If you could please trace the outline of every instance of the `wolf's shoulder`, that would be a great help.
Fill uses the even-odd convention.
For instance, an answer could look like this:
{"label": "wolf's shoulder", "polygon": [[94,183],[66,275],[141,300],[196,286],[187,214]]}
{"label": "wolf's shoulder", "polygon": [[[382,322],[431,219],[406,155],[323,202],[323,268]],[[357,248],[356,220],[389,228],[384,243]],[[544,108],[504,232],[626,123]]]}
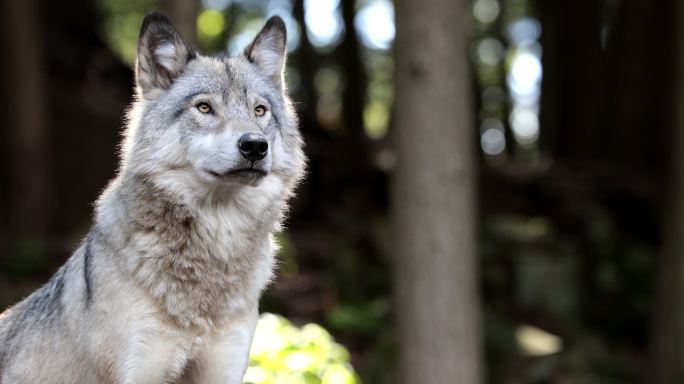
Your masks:
{"label": "wolf's shoulder", "polygon": [[65,282],[66,266],[62,266],[46,283],[23,300],[8,309],[0,315],[0,334],[4,334],[10,328],[18,323],[48,319],[53,318],[61,314],[63,309],[61,301],[63,295]]}
{"label": "wolf's shoulder", "polygon": [[46,327],[58,321],[61,317],[63,312],[62,303],[62,297],[64,292],[65,276],[65,266],[62,266],[50,279],[47,283],[20,302],[10,307],[0,314],[0,368],[11,355],[12,350],[20,345],[22,339],[27,332],[31,332],[37,328]]}

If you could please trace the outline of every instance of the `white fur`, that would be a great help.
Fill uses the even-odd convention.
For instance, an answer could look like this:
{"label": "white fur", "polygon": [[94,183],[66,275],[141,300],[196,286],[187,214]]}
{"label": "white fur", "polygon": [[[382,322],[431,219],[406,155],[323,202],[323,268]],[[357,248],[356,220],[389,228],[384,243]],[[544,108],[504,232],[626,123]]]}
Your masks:
{"label": "white fur", "polygon": [[163,65],[167,70],[176,70],[177,62],[177,49],[175,45],[170,42],[165,43],[160,45],[155,49],[154,54],[159,64]]}
{"label": "white fur", "polygon": [[255,58],[262,69],[266,74],[273,76],[279,76],[282,70],[284,62],[284,57],[281,52],[274,47],[266,46],[255,53]]}

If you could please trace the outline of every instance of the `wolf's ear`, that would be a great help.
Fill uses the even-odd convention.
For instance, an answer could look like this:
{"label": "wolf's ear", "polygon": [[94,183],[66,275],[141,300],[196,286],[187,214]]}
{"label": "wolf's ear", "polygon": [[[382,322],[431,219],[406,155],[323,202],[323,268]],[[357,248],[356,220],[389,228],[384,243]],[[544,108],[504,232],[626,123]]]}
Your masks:
{"label": "wolf's ear", "polygon": [[163,13],[153,12],[146,16],[143,22],[140,33],[137,53],[136,68],[136,82],[144,95],[156,89],[167,89],[180,74],[189,60],[193,58],[195,54],[186,45],[170,21]]}
{"label": "wolf's ear", "polygon": [[267,20],[266,24],[244,51],[244,55],[248,60],[256,65],[262,73],[266,75],[278,88],[282,89],[283,77],[286,54],[286,28],[285,24],[281,18],[277,16],[273,16]]}

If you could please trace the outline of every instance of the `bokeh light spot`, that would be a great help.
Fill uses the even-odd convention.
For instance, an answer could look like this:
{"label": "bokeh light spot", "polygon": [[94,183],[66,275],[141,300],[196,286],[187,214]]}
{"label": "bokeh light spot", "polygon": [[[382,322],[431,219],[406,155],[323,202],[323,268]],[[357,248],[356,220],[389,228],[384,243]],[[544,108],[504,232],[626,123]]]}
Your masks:
{"label": "bokeh light spot", "polygon": [[477,20],[483,23],[490,23],[494,21],[498,17],[500,10],[499,3],[495,0],[476,0],[473,6],[473,14]]}
{"label": "bokeh light spot", "polygon": [[530,17],[524,17],[509,24],[507,31],[509,39],[519,46],[528,45],[534,43],[540,38],[541,32],[541,27],[539,21]]}
{"label": "bokeh light spot", "polygon": [[395,38],[394,9],[392,3],[387,0],[372,0],[366,4],[357,14],[354,21],[355,28],[358,32],[362,42],[370,49],[388,50]]}
{"label": "bokeh light spot", "polygon": [[304,4],[305,10],[305,19],[307,34],[312,45],[318,48],[335,45],[339,42],[344,31],[342,19],[339,8],[339,0],[305,0]]}
{"label": "bokeh light spot", "polygon": [[480,139],[481,148],[487,155],[494,156],[502,154],[506,147],[506,142],[503,123],[497,119],[490,118],[484,121],[481,126],[481,131],[482,133]]}
{"label": "bokeh light spot", "polygon": [[485,38],[480,41],[477,48],[477,55],[479,60],[484,64],[491,65],[495,65],[499,63],[503,57],[504,53],[504,47],[502,43],[497,39],[493,38]]}
{"label": "bokeh light spot", "polygon": [[536,103],[538,100],[541,78],[542,80],[542,68],[540,58],[532,52],[523,51],[515,56],[513,60],[510,72],[507,79],[508,84],[513,94],[514,99],[519,103],[528,104]]}
{"label": "bokeh light spot", "polygon": [[363,117],[364,119],[365,131],[368,136],[373,139],[378,139],[384,137],[387,132],[389,121],[389,111],[386,105],[378,101],[374,101],[368,103],[364,110]]}
{"label": "bokeh light spot", "polygon": [[539,135],[539,120],[536,111],[528,108],[520,107],[516,107],[511,114],[510,119],[511,126],[516,140],[521,144],[525,145],[529,145],[535,142]]}
{"label": "bokeh light spot", "polygon": [[543,356],[561,352],[563,343],[561,338],[536,327],[529,325],[521,325],[515,331],[515,336],[522,353],[527,356]]}
{"label": "bokeh light spot", "polygon": [[197,20],[197,29],[201,37],[213,38],[216,37],[222,33],[225,27],[225,19],[222,13],[215,9],[209,9],[202,11]]}

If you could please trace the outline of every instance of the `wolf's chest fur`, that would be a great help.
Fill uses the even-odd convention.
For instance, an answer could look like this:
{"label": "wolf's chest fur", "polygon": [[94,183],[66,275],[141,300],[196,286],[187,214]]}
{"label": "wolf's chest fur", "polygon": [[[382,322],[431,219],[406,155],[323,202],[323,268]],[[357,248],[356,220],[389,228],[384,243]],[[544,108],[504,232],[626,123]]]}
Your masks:
{"label": "wolf's chest fur", "polygon": [[239,199],[232,199],[228,202],[190,208],[170,202],[166,199],[146,193],[147,199],[137,199],[131,218],[132,230],[128,235],[128,245],[122,252],[126,269],[134,279],[150,296],[172,323],[182,328],[195,327],[202,329],[220,328],[221,322],[240,315],[256,306],[260,293],[272,276],[274,247],[272,239],[273,211],[279,211],[280,207],[272,205],[247,209],[239,204]]}

